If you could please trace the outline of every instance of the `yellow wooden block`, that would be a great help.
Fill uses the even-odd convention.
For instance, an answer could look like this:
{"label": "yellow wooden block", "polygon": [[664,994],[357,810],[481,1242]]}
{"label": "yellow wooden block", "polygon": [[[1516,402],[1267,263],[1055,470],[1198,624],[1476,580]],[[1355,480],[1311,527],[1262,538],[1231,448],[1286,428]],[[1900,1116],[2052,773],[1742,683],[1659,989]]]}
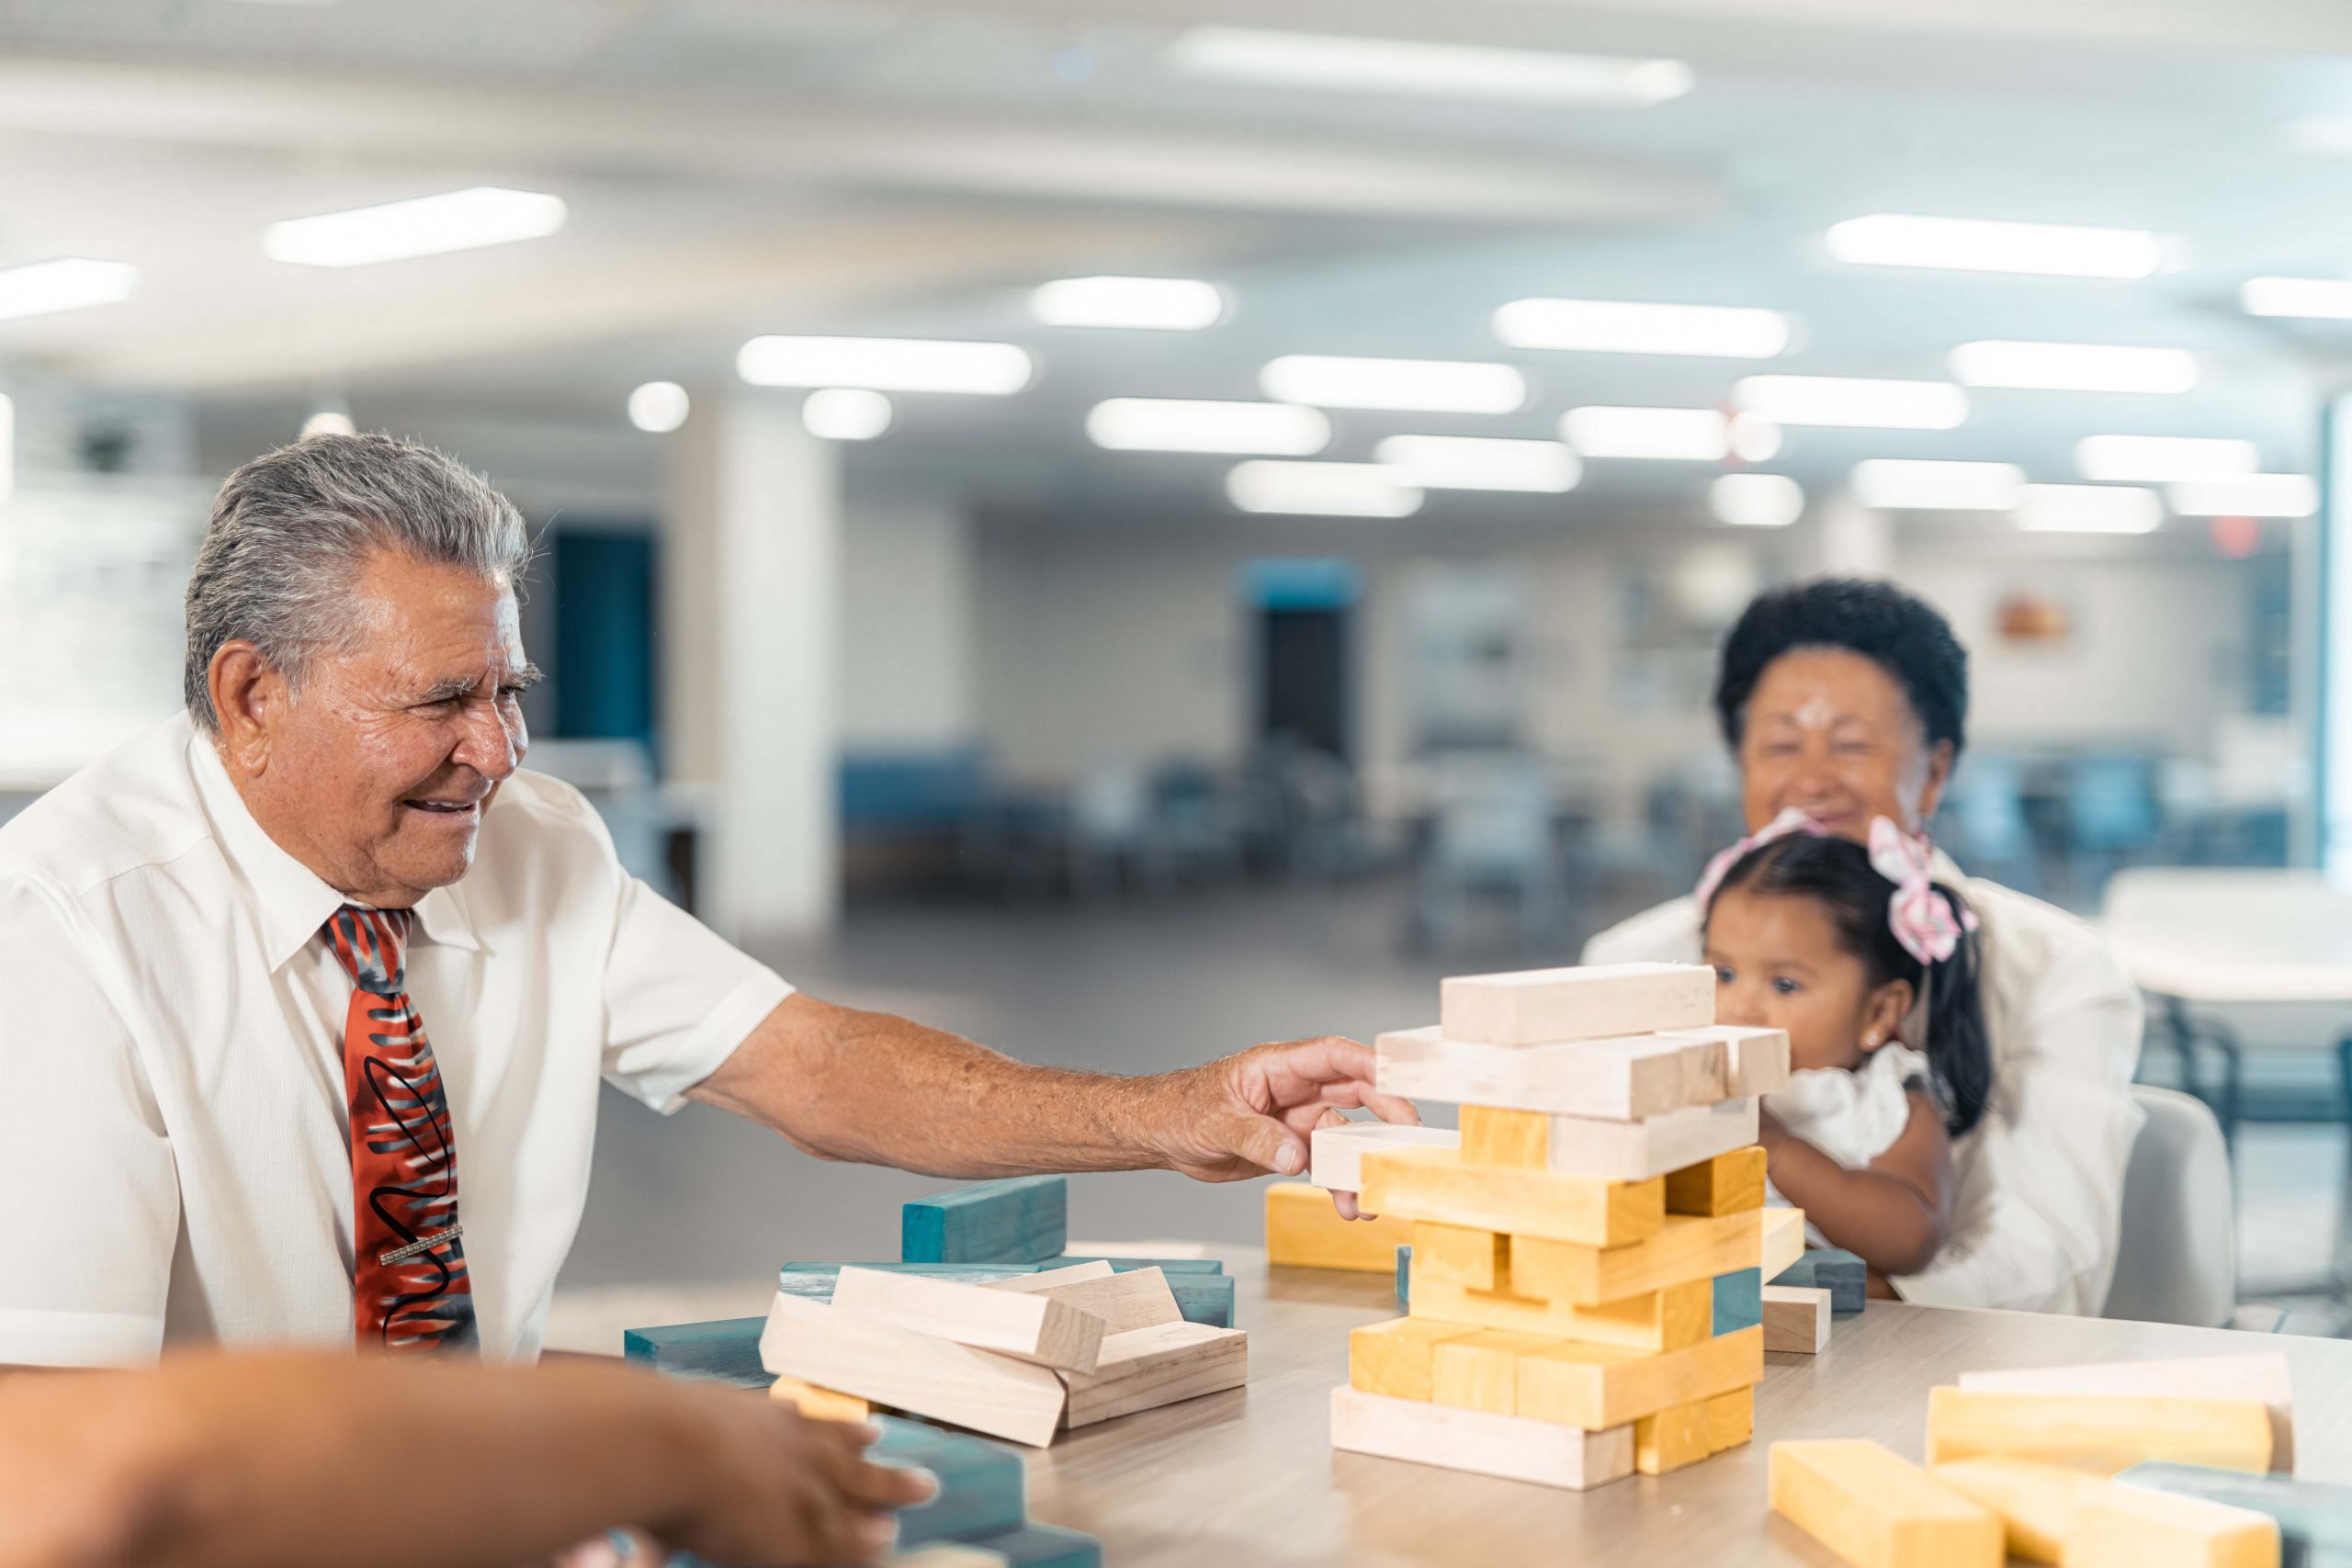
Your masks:
{"label": "yellow wooden block", "polygon": [[1709,1277],[1589,1308],[1501,1292],[1478,1292],[1424,1277],[1417,1249],[1410,1280],[1411,1312],[1416,1317],[1619,1347],[1648,1353],[1677,1349],[1706,1340],[1712,1333],[1713,1281]]}
{"label": "yellow wooden block", "polygon": [[1393,1274],[1396,1247],[1412,1243],[1411,1221],[1384,1213],[1377,1219],[1348,1221],[1338,1216],[1329,1193],[1306,1182],[1271,1184],[1266,1190],[1266,1244],[1270,1264]]}
{"label": "yellow wooden block", "polygon": [[1400,1318],[1356,1328],[1350,1335],[1351,1385],[1363,1392],[1428,1402],[1432,1396],[1432,1355],[1439,1343],[1480,1333],[1475,1325],[1443,1323],[1417,1318]]}
{"label": "yellow wooden block", "polygon": [[1492,1291],[1509,1288],[1509,1237],[1506,1234],[1456,1225],[1420,1222],[1413,1225],[1412,1277],[1416,1285],[1422,1277],[1471,1290]]}
{"label": "yellow wooden block", "polygon": [[1663,1179],[1623,1183],[1528,1170],[1502,1171],[1466,1164],[1455,1149],[1421,1148],[1379,1152],[1363,1159],[1360,1201],[1370,1212],[1601,1247],[1625,1247],[1658,1233],[1664,1219]]}
{"label": "yellow wooden block", "polygon": [[1668,1473],[1708,1458],[1708,1426],[1703,1405],[1695,1404],[1674,1406],[1638,1421],[1634,1427],[1635,1468],[1641,1473],[1656,1476]]}
{"label": "yellow wooden block", "polygon": [[1517,1415],[1590,1429],[1605,1429],[1684,1404],[1695,1405],[1719,1395],[1751,1387],[1761,1380],[1764,1371],[1762,1329],[1758,1326],[1707,1339],[1690,1348],[1651,1355],[1611,1347],[1562,1341],[1521,1355],[1518,1364]]}
{"label": "yellow wooden block", "polygon": [[1769,1453],[1770,1506],[1856,1568],[2002,1568],[2004,1530],[1998,1517],[1871,1441],[1837,1439],[1775,1443]]}
{"label": "yellow wooden block", "polygon": [[2269,1468],[2272,1439],[2269,1409],[2258,1401],[2197,1400],[2123,1395],[2064,1395],[1984,1392],[1944,1386],[1930,1393],[1926,1455],[1930,1465],[1988,1455],[2032,1458],[2105,1474],[2147,1461],[2165,1461],[2259,1473]]}
{"label": "yellow wooden block", "polygon": [[1759,1214],[1750,1213],[1714,1218],[1668,1216],[1657,1235],[1629,1246],[1599,1247],[1513,1233],[1511,1260],[1512,1288],[1516,1293],[1579,1305],[1594,1305],[1660,1290],[1676,1284],[1759,1266]]}
{"label": "yellow wooden block", "polygon": [[1803,1211],[1790,1208],[1771,1208],[1766,1210],[1761,1217],[1760,1264],[1764,1282],[1769,1285],[1781,1274],[1800,1261],[1805,1249],[1805,1224]]}
{"label": "yellow wooden block", "polygon": [[875,1408],[870,1402],[786,1376],[780,1376],[769,1389],[770,1397],[779,1402],[795,1404],[801,1415],[811,1419],[842,1421],[865,1421],[872,1416]]}
{"label": "yellow wooden block", "polygon": [[1666,1207],[1668,1213],[1716,1217],[1761,1210],[1765,1205],[1766,1158],[1763,1147],[1752,1145],[1731,1151],[1666,1175]]}
{"label": "yellow wooden block", "polygon": [[1551,1118],[1545,1113],[1466,1105],[1460,1110],[1461,1157],[1464,1164],[1537,1170],[1548,1169]]}
{"label": "yellow wooden block", "polygon": [[2086,1498],[2110,1489],[2114,1483],[2086,1472],[2030,1460],[1987,1457],[1938,1464],[1930,1472],[1935,1479],[1994,1512],[2003,1519],[2008,1552],[2028,1562],[2060,1564],[2077,1509]]}
{"label": "yellow wooden block", "polygon": [[1553,1341],[1534,1336],[1489,1330],[1441,1342],[1434,1348],[1432,1403],[1508,1416],[1519,1414],[1516,1404],[1517,1369],[1521,1355],[1546,1348]]}
{"label": "yellow wooden block", "polygon": [[2202,1499],[2170,1495],[2110,1483],[2085,1499],[2075,1511],[2063,1556],[2065,1568],[2278,1568],[2282,1548],[2278,1523],[2269,1516]]}
{"label": "yellow wooden block", "polygon": [[1726,1393],[1703,1402],[1708,1453],[1712,1456],[1746,1443],[1752,1439],[1754,1422],[1754,1388],[1748,1387]]}

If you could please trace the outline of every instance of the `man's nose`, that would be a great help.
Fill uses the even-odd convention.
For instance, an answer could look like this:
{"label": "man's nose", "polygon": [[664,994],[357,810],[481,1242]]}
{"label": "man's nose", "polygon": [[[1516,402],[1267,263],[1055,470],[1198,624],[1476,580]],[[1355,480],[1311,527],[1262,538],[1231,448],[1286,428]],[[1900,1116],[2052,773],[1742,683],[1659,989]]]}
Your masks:
{"label": "man's nose", "polygon": [[469,714],[465,735],[451,760],[473,769],[494,784],[504,781],[518,768],[527,739],[518,720],[511,728],[494,702],[476,705]]}

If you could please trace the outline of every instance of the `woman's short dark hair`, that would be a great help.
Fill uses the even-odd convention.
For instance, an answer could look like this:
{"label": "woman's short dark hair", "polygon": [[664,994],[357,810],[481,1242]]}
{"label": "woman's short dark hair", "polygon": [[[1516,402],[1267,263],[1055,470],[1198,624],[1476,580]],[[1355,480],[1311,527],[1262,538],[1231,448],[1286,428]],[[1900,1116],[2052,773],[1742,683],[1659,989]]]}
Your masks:
{"label": "woman's short dark hair", "polygon": [[1751,603],[1724,643],[1714,700],[1720,726],[1727,744],[1736,750],[1741,744],[1748,704],[1765,670],[1786,652],[1807,648],[1844,649],[1875,661],[1897,682],[1922,724],[1928,746],[1949,740],[1956,756],[1964,746],[1968,696],[1968,654],[1943,616],[1925,602],[1884,581],[1825,578],[1763,593]]}

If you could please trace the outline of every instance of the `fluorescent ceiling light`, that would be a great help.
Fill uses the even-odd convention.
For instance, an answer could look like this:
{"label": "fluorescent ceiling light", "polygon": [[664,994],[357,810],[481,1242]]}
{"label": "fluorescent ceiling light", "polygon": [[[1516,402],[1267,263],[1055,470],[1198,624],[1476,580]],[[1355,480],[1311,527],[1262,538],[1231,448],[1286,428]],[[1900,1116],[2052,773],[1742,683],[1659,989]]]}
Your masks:
{"label": "fluorescent ceiling light", "polygon": [[1727,423],[1722,412],[1713,409],[1588,406],[1569,410],[1561,419],[1560,433],[1575,450],[1587,457],[1712,461],[1723,459],[1729,450]]}
{"label": "fluorescent ceiling light", "polygon": [[1574,489],[1581,478],[1581,464],[1576,453],[1554,441],[1409,434],[1384,438],[1374,448],[1375,461],[1392,469],[1400,483],[1425,489],[1451,489],[1562,493]]}
{"label": "fluorescent ceiling light", "polygon": [[263,235],[263,253],[272,260],[329,267],[345,267],[419,257],[548,236],[562,229],[568,212],[564,202],[555,196],[481,186],[440,195],[271,223]]}
{"label": "fluorescent ceiling light", "polygon": [[2188,351],[2167,348],[1988,340],[1962,344],[1951,352],[1951,362],[1955,377],[1965,386],[2157,394],[2188,392],[2198,384],[2198,358]]}
{"label": "fluorescent ceiling light", "polygon": [[5,394],[0,394],[0,504],[6,504],[13,494],[15,472],[14,458],[14,401]]}
{"label": "fluorescent ceiling light", "polygon": [[1773,357],[1785,350],[1791,335],[1787,317],[1767,309],[1600,301],[1539,298],[1511,301],[1496,310],[1491,321],[1498,339],[1516,347],[1574,351],[1676,355],[1758,359]]}
{"label": "fluorescent ceiling light", "polygon": [[1864,507],[1880,510],[1941,511],[2008,511],[2017,507],[2025,479],[2019,468],[2007,463],[1944,460],[1869,459],[1856,465],[1850,479],[1853,498]]}
{"label": "fluorescent ceiling light", "polygon": [[2142,231],[1887,214],[1879,214],[1834,223],[1826,235],[1830,252],[1838,260],[1854,264],[2124,279],[2146,278],[2163,264],[2162,244],[2155,234]]}
{"label": "fluorescent ceiling light", "polygon": [[1967,396],[1958,386],[1939,382],[1778,375],[1748,377],[1735,384],[1734,400],[1739,408],[1781,424],[1940,430],[1957,427],[1968,418]]}
{"label": "fluorescent ceiling light", "polygon": [[122,301],[135,293],[141,277],[138,269],[129,265],[82,258],[64,258],[0,270],[0,320],[36,316]]}
{"label": "fluorescent ceiling light", "polygon": [[1330,423],[1319,410],[1303,405],[1231,400],[1118,398],[1096,404],[1084,422],[1088,435],[1098,446],[1117,450],[1249,454],[1303,457],[1322,451],[1331,437]]}
{"label": "fluorescent ceiling light", "polygon": [[1106,276],[1060,279],[1042,285],[1031,295],[1031,310],[1035,319],[1047,325],[1178,331],[1200,330],[1215,324],[1224,313],[1225,299],[1216,285],[1202,280]]}
{"label": "fluorescent ceiling light", "polygon": [[1400,517],[1419,512],[1424,499],[1421,490],[1400,482],[1393,471],[1381,464],[1300,462],[1260,459],[1238,464],[1227,477],[1227,492],[1235,506],[1249,513]]}
{"label": "fluorescent ceiling light", "polygon": [[2297,518],[2311,515],[2317,508],[2317,491],[2312,479],[2300,474],[2254,474],[2183,480],[2167,486],[2166,496],[2173,512],[2188,516],[2233,516]]}
{"label": "fluorescent ceiling light", "polygon": [[2258,451],[2250,440],[2104,434],[2081,438],[2075,448],[2077,469],[2085,479],[2099,481],[2159,482],[2196,479],[2252,473],[2259,468]]}
{"label": "fluorescent ceiling light", "polygon": [[875,338],[766,335],[748,341],[738,354],[738,369],[741,378],[752,385],[1007,395],[1026,387],[1034,371],[1030,355],[1018,345],[1000,343]]}
{"label": "fluorescent ceiling light", "polygon": [[2025,531],[2120,534],[2143,534],[2154,531],[2164,521],[2164,509],[2155,491],[2139,487],[2066,484],[2029,484],[2023,487],[2015,521]]}
{"label": "fluorescent ceiling light", "polygon": [[1268,363],[1260,373],[1261,387],[1267,396],[1280,401],[1330,407],[1440,412],[1509,413],[1520,408],[1527,397],[1524,378],[1517,369],[1504,364],[1288,355]]}
{"label": "fluorescent ceiling light", "polygon": [[1167,65],[1183,74],[1293,87],[1509,101],[1652,105],[1689,93],[1693,80],[1689,66],[1676,60],[1628,58],[1224,27],[1202,27],[1186,31],[1169,45],[1162,57]]}
{"label": "fluorescent ceiling light", "polygon": [[2249,279],[2240,288],[2243,309],[2256,316],[2319,319],[2352,319],[2352,281],[2267,276]]}
{"label": "fluorescent ceiling light", "polygon": [[1754,463],[1767,462],[1779,456],[1783,445],[1783,434],[1779,424],[1757,413],[1740,412],[1733,415],[1728,423],[1728,444],[1731,454],[1746,462]]}
{"label": "fluorescent ceiling light", "polygon": [[650,434],[665,434],[680,429],[691,412],[689,395],[681,385],[669,381],[655,381],[640,385],[631,391],[626,404],[628,417],[635,428]]}
{"label": "fluorescent ceiling light", "polygon": [[1719,522],[1733,526],[1780,527],[1794,524],[1803,513],[1806,499],[1801,484],[1787,476],[1764,473],[1732,473],[1720,476],[1711,485],[1709,494],[1711,510]]}
{"label": "fluorescent ceiling light", "polygon": [[824,440],[862,441],[876,438],[888,430],[895,413],[888,398],[880,392],[862,388],[827,388],[811,392],[802,405],[803,424],[809,434]]}

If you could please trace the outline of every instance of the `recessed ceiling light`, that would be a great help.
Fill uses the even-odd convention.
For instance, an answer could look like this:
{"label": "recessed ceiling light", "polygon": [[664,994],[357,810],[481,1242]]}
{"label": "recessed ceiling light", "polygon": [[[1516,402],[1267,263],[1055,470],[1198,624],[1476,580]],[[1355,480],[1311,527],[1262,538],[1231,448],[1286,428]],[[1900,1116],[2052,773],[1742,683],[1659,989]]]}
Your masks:
{"label": "recessed ceiling light", "polygon": [[1765,473],[1732,473],[1720,476],[1711,483],[1709,494],[1711,509],[1719,522],[1733,526],[1778,527],[1792,525],[1803,515],[1806,497],[1798,481],[1786,476]]}
{"label": "recessed ceiling light", "polygon": [[2249,279],[2240,288],[2243,309],[2256,316],[2316,319],[2352,319],[2352,280],[2266,276]]}
{"label": "recessed ceiling light", "polygon": [[2195,388],[2199,375],[2197,357],[2188,351],[2168,348],[1987,340],[1960,344],[1950,355],[1954,376],[1965,386],[2155,394],[2184,393]]}
{"label": "recessed ceiling light", "polygon": [[2023,472],[2014,465],[1994,462],[1899,459],[1870,459],[1857,464],[1849,479],[1853,497],[1862,506],[1877,510],[1941,511],[2010,511],[2017,506],[2024,483]]}
{"label": "recessed ceiling light", "polygon": [[1329,418],[1316,408],[1294,404],[1229,400],[1119,398],[1095,404],[1086,418],[1086,431],[1095,445],[1108,449],[1306,457],[1319,452],[1329,444],[1331,433]]}
{"label": "recessed ceiling light", "polygon": [[2180,480],[2166,486],[2166,497],[2173,511],[2186,516],[2228,516],[2298,518],[2311,515],[2317,508],[2317,488],[2312,479],[2300,474],[2256,474]]}
{"label": "recessed ceiling light", "polygon": [[1673,460],[1715,461],[1724,458],[1730,448],[1724,414],[1715,409],[1604,406],[1586,406],[1569,410],[1561,419],[1561,434],[1573,448],[1585,457]]}
{"label": "recessed ceiling light", "polygon": [[884,393],[862,388],[827,388],[811,392],[803,403],[802,415],[804,426],[811,434],[825,440],[861,441],[875,439],[888,430],[894,415],[893,406]]}
{"label": "recessed ceiling light", "polygon": [[408,259],[548,236],[562,229],[568,213],[565,203],[555,196],[481,186],[454,192],[271,223],[263,234],[263,253],[272,260],[327,267],[345,267]]}
{"label": "recessed ceiling light", "polygon": [[649,434],[666,434],[676,430],[684,424],[691,411],[690,398],[683,386],[672,381],[655,381],[643,384],[633,389],[627,400],[627,414],[634,427]]}
{"label": "recessed ceiling light", "polygon": [[1576,453],[1561,443],[1552,441],[1412,434],[1385,437],[1374,448],[1375,461],[1391,468],[1401,482],[1420,488],[1563,493],[1574,489],[1581,478],[1581,464]]}
{"label": "recessed ceiling light", "polygon": [[1775,356],[1786,348],[1791,334],[1787,317],[1767,309],[1586,300],[1537,298],[1509,302],[1495,310],[1491,322],[1498,339],[1516,347],[1552,350],[1692,355],[1757,359]]}
{"label": "recessed ceiling light", "polygon": [[2085,479],[2099,481],[2165,482],[2254,473],[2261,466],[2255,443],[2235,439],[2104,434],[2084,437],[2075,444],[2076,467]]}
{"label": "recessed ceiling light", "polygon": [[1745,378],[1734,386],[1734,400],[1739,408],[1783,425],[1799,425],[1939,430],[1958,427],[1968,416],[1967,395],[1957,386],[1939,382],[1802,376],[1769,375]]}
{"label": "recessed ceiling light", "polygon": [[1213,283],[1192,279],[1103,276],[1061,279],[1039,286],[1030,297],[1034,318],[1046,324],[1062,326],[1177,331],[1201,330],[1215,324],[1225,311],[1223,292]]}
{"label": "recessed ceiling light", "polygon": [[1227,493],[1235,506],[1249,513],[1400,517],[1419,512],[1424,499],[1421,490],[1399,482],[1392,470],[1380,464],[1301,462],[1261,459],[1238,464],[1227,477]]}
{"label": "recessed ceiling light", "polygon": [[1834,258],[1851,264],[2121,279],[2141,279],[2156,272],[2164,260],[2159,237],[2144,231],[1890,214],[1881,214],[1841,221],[1829,229],[1826,242]]}
{"label": "recessed ceiling light", "polygon": [[1441,412],[1506,413],[1519,410],[1527,396],[1524,378],[1513,367],[1497,363],[1412,360],[1289,355],[1268,363],[1260,373],[1261,389],[1274,400],[1327,407]]}
{"label": "recessed ceiling light", "polygon": [[139,270],[130,265],[82,258],[61,259],[0,269],[0,319],[14,319],[64,311],[121,301],[136,292],[140,279]]}
{"label": "recessed ceiling light", "polygon": [[1168,67],[1189,75],[1294,87],[1509,101],[1650,105],[1683,96],[1694,82],[1689,65],[1672,59],[1641,59],[1225,27],[1200,27],[1180,35],[1163,52]]}
{"label": "recessed ceiling light", "polygon": [[813,388],[842,387],[883,390],[1007,395],[1022,390],[1033,374],[1032,356],[1018,345],[1000,343],[876,338],[766,335],[748,341],[738,354],[738,370],[742,379],[753,385]]}
{"label": "recessed ceiling light", "polygon": [[2029,484],[2023,487],[2016,519],[2017,526],[2026,531],[2120,534],[2143,534],[2154,531],[2164,521],[2164,508],[2155,491],[2140,487],[2080,484]]}

